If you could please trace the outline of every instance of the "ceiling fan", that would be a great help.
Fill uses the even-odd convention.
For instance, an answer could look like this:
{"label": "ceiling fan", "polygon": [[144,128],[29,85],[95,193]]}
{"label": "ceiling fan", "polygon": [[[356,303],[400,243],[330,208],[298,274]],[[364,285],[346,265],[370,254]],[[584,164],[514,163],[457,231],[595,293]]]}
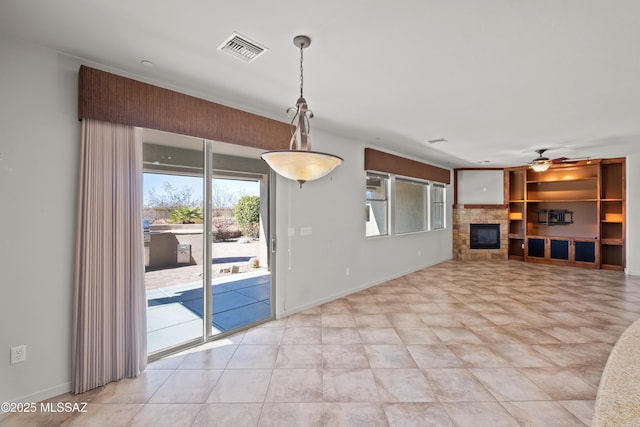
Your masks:
{"label": "ceiling fan", "polygon": [[574,164],[581,160],[586,160],[590,159],[589,157],[577,158],[573,158],[561,157],[553,159],[543,156],[543,154],[549,149],[539,149],[534,152],[538,153],[538,157],[532,160],[529,165],[534,171],[539,172],[543,172],[547,170],[551,165],[558,164]]}

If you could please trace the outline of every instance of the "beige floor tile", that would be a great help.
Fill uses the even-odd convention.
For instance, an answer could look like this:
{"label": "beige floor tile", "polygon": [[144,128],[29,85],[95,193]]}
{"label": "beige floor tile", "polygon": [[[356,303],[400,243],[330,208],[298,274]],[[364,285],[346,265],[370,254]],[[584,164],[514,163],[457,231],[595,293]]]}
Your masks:
{"label": "beige floor tile", "polygon": [[360,426],[375,427],[385,427],[389,425],[386,418],[382,404],[368,403],[342,403],[332,404],[324,403],[324,425],[334,427],[356,427]]}
{"label": "beige floor tile", "polygon": [[399,345],[370,345],[366,344],[364,348],[371,368],[395,368],[399,369],[404,368],[417,368],[417,366],[413,359],[407,350],[405,346]]}
{"label": "beige floor tile", "polygon": [[372,369],[380,398],[383,402],[433,402],[437,400],[435,394],[430,388],[422,372],[418,369]]}
{"label": "beige floor tile", "polygon": [[351,309],[354,314],[381,314],[382,310],[381,306],[374,302],[375,303],[357,303],[351,304]]}
{"label": "beige floor tile", "polygon": [[219,380],[208,397],[207,402],[210,403],[218,402],[233,403],[246,403],[263,402],[271,380],[272,370],[254,369],[256,370],[228,370],[224,371]]}
{"label": "beige floor tile", "polygon": [[279,328],[270,328],[261,327],[257,328],[253,328],[247,331],[240,344],[257,344],[278,345],[281,343],[284,331],[283,329]]}
{"label": "beige floor tile", "polygon": [[154,427],[159,426],[182,427],[180,426],[189,427],[194,423],[203,405],[203,404],[184,403],[180,404],[173,404],[169,405],[163,404],[147,404],[139,411],[128,425],[132,427]]}
{"label": "beige floor tile", "polygon": [[523,426],[551,426],[574,427],[585,427],[582,422],[557,402],[553,401],[547,401],[533,402],[529,401],[527,402],[503,402],[502,404],[511,415]]}
{"label": "beige floor tile", "polygon": [[322,344],[322,328],[318,327],[293,327],[285,329],[282,339],[282,344],[288,345],[291,344]]}
{"label": "beige floor tile", "polygon": [[503,407],[500,403],[494,402],[465,402],[461,403],[445,403],[442,405],[456,426],[491,427],[520,427],[520,425]]}
{"label": "beige floor tile", "polygon": [[485,386],[498,401],[520,401],[553,400],[546,393],[526,376],[518,370],[514,368],[504,368],[482,369],[474,368],[470,370],[477,379]]}
{"label": "beige floor tile", "polygon": [[223,372],[222,370],[177,370],[171,375],[151,398],[148,403],[201,403],[205,402]]}
{"label": "beige floor tile", "polygon": [[587,426],[591,425],[592,420],[595,412],[595,400],[564,400],[559,402],[561,405]]}
{"label": "beige floor tile", "polygon": [[552,362],[553,358],[546,357],[545,355],[538,352],[533,346],[525,344],[496,344],[489,347],[504,359],[508,361],[513,367],[552,367],[557,365]]}
{"label": "beige floor tile", "polygon": [[[87,413],[77,413],[70,417],[63,425],[70,427],[101,426],[121,426],[128,425],[137,413],[139,412],[143,405],[139,404],[105,403],[91,403],[86,407]],[[49,426],[53,424],[48,423],[39,425]],[[30,424],[18,424],[16,425],[30,426]]]}
{"label": "beige floor tile", "polygon": [[[73,418],[76,418],[81,420],[85,418],[86,413],[56,412],[54,413],[41,411],[39,409],[35,412],[31,413],[21,412],[14,412],[4,413],[0,412],[0,426],[5,427],[20,427],[43,426],[58,426],[65,425],[65,422]],[[139,409],[142,405],[138,403],[135,407]],[[76,425],[81,425],[79,420]],[[134,412],[131,416],[132,416],[136,413]]]}
{"label": "beige floor tile", "polygon": [[279,347],[275,345],[240,345],[232,357],[227,366],[228,369],[269,369],[274,367]]}
{"label": "beige floor tile", "polygon": [[195,351],[187,355],[179,369],[224,369],[235,352],[237,348],[237,345],[228,345],[207,349],[200,351]]}
{"label": "beige floor tile", "polygon": [[302,314],[298,313],[292,315],[287,318],[286,328],[295,327],[321,327],[321,314]]}
{"label": "beige floor tile", "polygon": [[473,326],[468,328],[486,344],[518,344],[522,343],[521,339],[512,333],[511,329],[504,327],[484,327],[486,326],[478,327]]}
{"label": "beige floor tile", "polygon": [[463,361],[466,367],[481,367],[485,368],[496,367],[507,367],[511,365],[507,361],[491,350],[489,346],[473,344],[450,344],[446,347],[453,352],[459,359]]}
{"label": "beige floor tile", "polygon": [[482,341],[474,334],[469,330],[465,328],[432,327],[433,331],[443,343],[448,344],[482,344]]}
{"label": "beige floor tile", "polygon": [[447,309],[439,304],[437,303],[419,303],[411,305],[412,311],[419,314],[443,314],[447,313]]}
{"label": "beige floor tile", "polygon": [[458,321],[456,316],[450,313],[430,313],[428,314],[422,314],[421,319],[427,326],[434,327],[463,327],[464,325],[459,321]]}
{"label": "beige floor tile", "polygon": [[343,299],[331,302],[321,305],[320,308],[322,314],[330,314],[347,313],[351,313],[350,305]]}
{"label": "beige floor tile", "polygon": [[440,403],[399,403],[395,404],[387,404],[384,409],[389,425],[389,426],[406,427],[454,427],[454,425],[446,412]]}
{"label": "beige floor tile", "polygon": [[354,344],[361,343],[362,340],[357,328],[353,327],[322,327],[322,344]]}
{"label": "beige floor tile", "polygon": [[450,350],[443,344],[436,344],[432,345],[411,345],[406,347],[419,368],[448,368],[463,367],[464,363]]}
{"label": "beige floor tile", "polygon": [[403,343],[394,328],[358,328],[359,333],[362,339],[362,342],[366,344],[378,344],[399,345]]}
{"label": "beige floor tile", "polygon": [[580,345],[570,344],[546,345],[534,345],[533,349],[549,359],[553,360],[556,365],[563,367],[569,367],[579,365],[587,366],[601,364],[603,369],[612,347],[612,344],[602,343],[585,343]]}
{"label": "beige floor tile", "polygon": [[349,313],[329,314],[322,313],[322,328],[348,328],[352,327],[354,328],[357,326],[353,315]]}
{"label": "beige floor tile", "polygon": [[281,345],[276,359],[275,368],[322,368],[322,345]]}
{"label": "beige floor tile", "polygon": [[372,372],[368,369],[359,369],[355,370],[347,369],[325,369],[323,372],[323,394],[325,402],[379,402],[380,398]]}
{"label": "beige floor tile", "polygon": [[193,424],[194,427],[225,426],[248,427],[257,427],[262,409],[262,403],[205,403]]}
{"label": "beige floor tile", "polygon": [[504,329],[506,329],[508,333],[517,338],[521,343],[526,344],[556,344],[560,342],[557,338],[545,332],[545,328],[534,328],[512,327],[508,327]]}
{"label": "beige floor tile", "polygon": [[266,397],[266,402],[322,402],[323,398],[323,381],[321,369],[275,369],[273,373]]}
{"label": "beige floor tile", "polygon": [[[258,426],[261,427],[283,427],[287,426],[306,427],[324,427],[324,407],[322,403],[265,403],[262,412]],[[236,426],[241,427],[241,425]]]}
{"label": "beige floor tile", "polygon": [[437,399],[441,402],[461,402],[484,401],[495,401],[493,397],[487,390],[467,369],[450,368],[444,369],[424,369],[423,372],[431,389],[433,390]]}
{"label": "beige floor tile", "polygon": [[322,345],[322,353],[323,369],[357,369],[368,368],[370,367],[368,359],[362,344],[347,344],[343,345]]}
{"label": "beige floor tile", "polygon": [[392,327],[392,325],[389,321],[386,315],[382,314],[354,314],[354,318],[357,326],[360,327],[368,327],[381,328]]}
{"label": "beige floor tile", "polygon": [[423,328],[428,327],[416,313],[390,313],[386,315],[394,328]]}
{"label": "beige floor tile", "polygon": [[595,400],[597,388],[572,373],[564,368],[521,368],[520,371],[524,374],[555,400]]}
{"label": "beige floor tile", "polygon": [[188,355],[189,354],[180,354],[178,355],[172,355],[152,362],[148,364],[146,370],[170,370],[177,369]]}
{"label": "beige floor tile", "polygon": [[144,372],[138,377],[134,379],[125,378],[119,381],[110,383],[103,387],[100,387],[84,394],[83,398],[87,401],[105,403],[146,403],[168,379],[174,371],[166,370],[149,370]]}
{"label": "beige floor tile", "polygon": [[442,342],[433,331],[431,328],[425,327],[423,328],[396,328],[396,331],[405,345],[418,344],[441,344]]}

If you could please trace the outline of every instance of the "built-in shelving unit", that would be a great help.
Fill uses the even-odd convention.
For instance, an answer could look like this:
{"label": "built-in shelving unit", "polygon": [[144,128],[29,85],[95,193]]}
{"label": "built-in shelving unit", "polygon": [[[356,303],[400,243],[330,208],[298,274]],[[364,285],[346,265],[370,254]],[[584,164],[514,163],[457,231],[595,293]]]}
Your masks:
{"label": "built-in shelving unit", "polygon": [[508,202],[509,212],[509,258],[527,261],[574,265],[591,268],[625,269],[625,248],[624,244],[625,226],[624,197],[625,191],[624,158],[581,161],[569,164],[556,164],[544,172],[536,172],[526,167],[505,169],[505,198]]}

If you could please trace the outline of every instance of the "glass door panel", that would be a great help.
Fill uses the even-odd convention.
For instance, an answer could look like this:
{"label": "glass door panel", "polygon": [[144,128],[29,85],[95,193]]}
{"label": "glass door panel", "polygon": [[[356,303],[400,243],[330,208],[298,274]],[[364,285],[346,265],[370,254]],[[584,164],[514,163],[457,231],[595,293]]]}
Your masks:
{"label": "glass door panel", "polygon": [[212,335],[238,329],[271,318],[271,280],[267,247],[267,231],[264,225],[268,223],[267,219],[268,193],[264,176],[249,179],[244,175],[234,176],[230,173],[212,180],[212,222],[213,226],[211,248],[212,257],[211,268],[211,301]]}
{"label": "glass door panel", "polygon": [[145,141],[143,145],[144,171],[145,268],[145,282],[147,301],[147,350],[149,355],[158,354],[176,347],[203,340],[203,294],[204,248],[203,145],[202,140],[181,138],[173,142],[154,143]]}

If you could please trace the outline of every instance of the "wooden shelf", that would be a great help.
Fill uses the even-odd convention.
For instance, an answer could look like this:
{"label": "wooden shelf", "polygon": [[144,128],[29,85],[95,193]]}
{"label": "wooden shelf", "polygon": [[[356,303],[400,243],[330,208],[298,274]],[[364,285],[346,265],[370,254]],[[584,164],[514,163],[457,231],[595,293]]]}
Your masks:
{"label": "wooden shelf", "polygon": [[[509,258],[535,262],[560,263],[590,268],[625,269],[625,158],[611,159],[595,159],[570,165],[552,165],[546,172],[536,172],[526,167],[505,169],[505,200],[509,208]],[[548,212],[565,211],[564,221],[556,222],[562,217],[552,217]]]}
{"label": "wooden shelf", "polygon": [[531,180],[526,182],[527,184],[536,183],[562,183],[579,182],[584,181],[596,183],[598,178],[594,177],[588,177],[586,178],[567,179],[557,180]]}
{"label": "wooden shelf", "polygon": [[620,239],[603,238],[602,240],[601,238],[601,244],[604,245],[617,246],[621,246],[624,244],[623,239],[619,238]]}

